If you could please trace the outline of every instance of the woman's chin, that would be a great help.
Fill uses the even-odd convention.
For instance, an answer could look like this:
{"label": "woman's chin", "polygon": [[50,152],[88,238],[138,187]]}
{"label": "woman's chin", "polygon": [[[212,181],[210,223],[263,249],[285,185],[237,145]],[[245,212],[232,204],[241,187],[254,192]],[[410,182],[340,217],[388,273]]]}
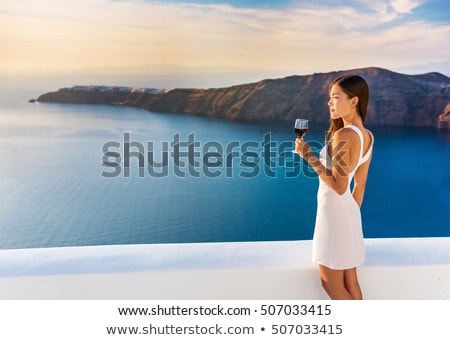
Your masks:
{"label": "woman's chin", "polygon": [[339,115],[334,112],[331,112],[330,115],[331,120],[332,119],[336,119],[341,118]]}

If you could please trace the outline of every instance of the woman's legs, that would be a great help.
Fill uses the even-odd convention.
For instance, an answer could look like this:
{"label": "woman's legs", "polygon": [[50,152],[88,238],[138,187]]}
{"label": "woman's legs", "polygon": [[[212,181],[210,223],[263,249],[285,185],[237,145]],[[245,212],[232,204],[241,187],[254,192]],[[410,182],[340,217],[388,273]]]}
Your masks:
{"label": "woman's legs", "polygon": [[345,270],[335,270],[322,265],[319,265],[320,274],[323,287],[331,299],[344,299],[348,300],[357,299],[362,299],[362,296],[358,281],[357,279],[356,268]]}
{"label": "woman's legs", "polygon": [[344,284],[348,291],[355,300],[362,300],[362,294],[360,286],[358,281],[356,268],[352,268],[344,271]]}

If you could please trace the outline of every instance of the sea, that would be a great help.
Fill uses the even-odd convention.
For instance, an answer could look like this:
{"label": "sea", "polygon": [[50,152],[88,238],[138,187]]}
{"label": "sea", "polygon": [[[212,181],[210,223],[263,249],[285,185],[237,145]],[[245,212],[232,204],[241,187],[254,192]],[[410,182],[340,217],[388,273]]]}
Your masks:
{"label": "sea", "polygon": [[[237,121],[175,113],[151,112],[141,109],[120,106],[29,103],[29,99],[47,91],[4,88],[0,95],[0,249],[131,244],[305,240],[313,238],[318,180],[313,171],[296,155],[291,152],[294,142],[293,122]],[[436,237],[450,235],[449,209],[450,205],[450,132],[431,128],[368,126],[375,135],[374,151],[362,211],[364,235],[368,238]],[[309,131],[305,138],[316,152],[323,146],[327,125],[310,123]]]}

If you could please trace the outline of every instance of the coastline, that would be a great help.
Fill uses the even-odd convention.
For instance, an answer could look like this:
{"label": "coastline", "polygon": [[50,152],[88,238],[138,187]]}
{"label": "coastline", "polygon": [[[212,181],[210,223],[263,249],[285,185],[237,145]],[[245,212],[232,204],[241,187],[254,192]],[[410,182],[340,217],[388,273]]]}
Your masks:
{"label": "coastline", "polygon": [[327,85],[338,76],[349,74],[356,74],[365,78],[369,84],[372,94],[369,105],[366,123],[374,125],[389,126],[404,126],[433,127],[450,131],[450,78],[436,72],[413,76],[398,73],[377,67],[364,68],[300,76],[294,75],[279,79],[266,79],[258,82],[219,88],[184,88],[164,89],[93,85],[87,86],[76,85],[70,88],[62,88],[57,91],[42,94],[36,99],[30,99],[30,102],[68,103],[75,104],[100,104],[135,107],[151,111],[169,113],[179,113],[235,120],[246,120],[287,121],[295,119],[300,111],[310,122],[328,123],[329,116],[325,106],[318,103],[326,103],[328,98]]}
{"label": "coastline", "polygon": [[[288,299],[320,300],[328,298],[321,288],[316,265],[310,261],[311,241],[281,241],[277,242],[252,242],[134,245],[0,250],[0,299],[54,299],[58,300],[85,299],[101,300],[106,299],[175,299],[179,300],[200,299]],[[365,299],[374,300],[391,300],[450,299],[450,237],[436,238],[412,238],[366,239],[366,262],[358,271]]]}

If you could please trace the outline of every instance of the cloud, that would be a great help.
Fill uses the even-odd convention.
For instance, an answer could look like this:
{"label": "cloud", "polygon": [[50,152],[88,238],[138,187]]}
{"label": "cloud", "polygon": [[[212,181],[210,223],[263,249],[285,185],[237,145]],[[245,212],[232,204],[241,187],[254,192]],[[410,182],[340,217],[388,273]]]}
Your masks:
{"label": "cloud", "polygon": [[110,65],[109,69],[114,72],[113,64],[121,67],[152,64],[167,64],[189,67],[231,67],[254,68],[284,72],[311,72],[374,65],[388,68],[407,63],[412,65],[421,62],[436,62],[450,60],[449,52],[445,44],[450,38],[449,25],[436,25],[419,20],[411,21],[403,19],[422,3],[414,0],[377,1],[359,0],[352,6],[320,5],[316,4],[296,5],[290,8],[238,8],[228,4],[189,4],[155,1],[74,0],[69,2],[51,0],[10,2],[0,8],[0,27],[3,50],[0,59],[0,68],[20,70],[77,70],[85,68],[103,68]]}
{"label": "cloud", "polygon": [[372,17],[376,18],[379,23],[386,23],[394,21],[399,18],[405,15],[411,13],[415,9],[422,5],[426,1],[420,0],[395,0],[391,1],[385,0],[358,0],[357,2],[361,11],[365,9],[370,11]]}
{"label": "cloud", "polygon": [[391,4],[391,5],[394,10],[398,13],[409,13],[414,9],[420,6],[420,5],[424,3],[424,1],[410,0],[395,0],[389,3]]}

